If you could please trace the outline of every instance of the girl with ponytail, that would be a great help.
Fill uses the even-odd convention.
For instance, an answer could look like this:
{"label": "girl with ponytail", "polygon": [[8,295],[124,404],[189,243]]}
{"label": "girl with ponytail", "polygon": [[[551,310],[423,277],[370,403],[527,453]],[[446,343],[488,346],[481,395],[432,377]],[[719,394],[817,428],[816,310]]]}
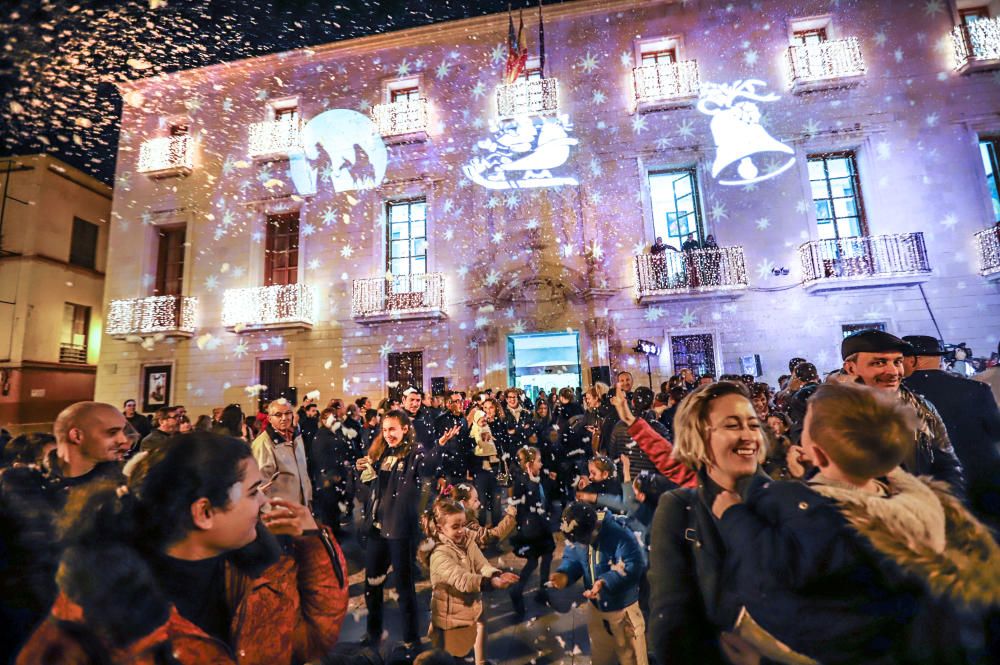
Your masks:
{"label": "girl with ponytail", "polygon": [[62,526],[66,548],[57,576],[60,592],[49,620],[40,625],[18,658],[18,664],[125,662],[148,663],[241,663],[289,664],[322,657],[336,642],[348,601],[346,561],[328,530],[320,529],[305,506],[263,495],[271,479],[263,479],[247,445],[239,440],[199,431],[179,436],[137,462],[126,486],[98,485],[70,502]]}

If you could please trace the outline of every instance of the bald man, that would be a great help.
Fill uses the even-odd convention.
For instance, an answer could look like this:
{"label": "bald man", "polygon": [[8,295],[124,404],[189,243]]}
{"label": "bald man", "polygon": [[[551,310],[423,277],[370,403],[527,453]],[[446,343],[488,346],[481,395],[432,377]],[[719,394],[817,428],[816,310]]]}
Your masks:
{"label": "bald man", "polygon": [[0,623],[4,628],[0,633],[0,663],[6,662],[20,647],[22,641],[45,616],[56,595],[54,576],[61,554],[56,525],[72,495],[91,484],[103,480],[123,482],[119,463],[130,446],[125,431],[126,419],[113,405],[95,402],[80,402],[67,407],[57,417],[52,430],[56,440],[56,448],[41,466],[25,466],[5,469],[0,474]]}

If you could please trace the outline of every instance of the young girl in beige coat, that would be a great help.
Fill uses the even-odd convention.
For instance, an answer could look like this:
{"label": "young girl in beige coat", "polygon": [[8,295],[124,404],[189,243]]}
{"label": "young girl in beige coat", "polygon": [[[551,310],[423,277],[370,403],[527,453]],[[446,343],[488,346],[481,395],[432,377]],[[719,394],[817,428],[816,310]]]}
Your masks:
{"label": "young girl in beige coat", "polygon": [[475,519],[482,505],[475,487],[468,483],[461,483],[449,487],[446,495],[466,510],[467,519],[466,526],[478,547],[482,549],[493,542],[505,540],[513,533],[516,527],[517,508],[512,504],[505,509],[504,516],[496,526],[490,527],[480,525]]}
{"label": "young girl in beige coat", "polygon": [[476,544],[473,536],[466,527],[466,510],[452,500],[441,498],[435,502],[424,518],[424,528],[432,542],[431,548],[420,550],[426,564],[429,558],[430,579],[432,588],[430,638],[433,645],[457,657],[466,657],[474,648],[476,665],[485,665],[485,622],[483,618],[482,590],[507,588],[519,580],[517,575],[499,570],[489,563]]}

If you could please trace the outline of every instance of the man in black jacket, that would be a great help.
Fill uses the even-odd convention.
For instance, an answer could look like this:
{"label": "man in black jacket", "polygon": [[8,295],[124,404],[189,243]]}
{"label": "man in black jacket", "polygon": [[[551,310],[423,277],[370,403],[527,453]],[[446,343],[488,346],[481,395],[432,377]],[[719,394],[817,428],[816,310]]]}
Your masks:
{"label": "man in black jacket", "polygon": [[6,663],[49,610],[56,596],[55,574],[61,554],[57,528],[57,522],[70,498],[84,487],[103,480],[123,481],[119,464],[131,445],[125,431],[126,419],[113,405],[94,402],[80,402],[67,407],[58,415],[53,427],[57,447],[41,466],[22,466],[5,469],[0,475],[0,626],[0,663]]}
{"label": "man in black jacket", "polygon": [[962,466],[953,448],[944,424],[934,405],[902,384],[904,374],[903,353],[912,351],[912,347],[900,338],[880,330],[864,330],[846,337],[842,342],[843,371],[858,382],[873,388],[896,392],[901,400],[914,408],[921,422],[913,447],[904,458],[902,467],[914,475],[928,475],[948,483],[954,493],[964,497],[965,487]]}
{"label": "man in black jacket", "polygon": [[941,359],[946,354],[938,339],[929,336],[915,335],[902,338],[914,348],[913,354],[903,358],[908,377],[903,381],[906,387],[930,401],[940,414],[956,453],[965,470],[970,504],[976,513],[996,526],[1000,526],[1000,425],[1000,410],[988,385],[941,370]]}
{"label": "man in black jacket", "polygon": [[[469,438],[469,427],[462,408],[464,401],[461,394],[456,391],[448,395],[447,409],[435,419],[435,435],[439,444],[444,439],[444,449],[441,453],[442,473],[449,483],[454,484],[465,481],[471,464],[472,448]],[[453,432],[453,436],[448,437],[449,432]],[[458,428],[457,432],[453,431]]]}

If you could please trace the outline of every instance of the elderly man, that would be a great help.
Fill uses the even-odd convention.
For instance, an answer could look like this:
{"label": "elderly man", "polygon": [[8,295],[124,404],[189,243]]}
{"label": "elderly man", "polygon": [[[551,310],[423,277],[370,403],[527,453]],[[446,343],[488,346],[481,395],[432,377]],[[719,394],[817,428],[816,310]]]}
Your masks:
{"label": "elderly man", "polygon": [[1000,441],[1000,410],[989,387],[982,383],[942,370],[942,359],[945,352],[939,340],[931,336],[916,335],[903,337],[913,348],[912,354],[903,357],[907,377],[903,382],[905,387],[929,400],[938,411],[965,470],[971,506],[976,513],[994,525],[1000,526],[1000,451],[997,446]]}
{"label": "elderly man", "polygon": [[56,596],[55,574],[61,554],[56,523],[69,499],[86,485],[104,480],[122,481],[119,463],[131,445],[125,433],[126,419],[113,405],[94,402],[80,402],[67,407],[57,417],[53,427],[57,445],[41,467],[27,466],[7,469],[0,473],[0,626],[0,662],[7,662],[30,633],[36,623],[44,618]]}
{"label": "elderly man", "polygon": [[178,416],[175,407],[164,407],[157,410],[154,415],[154,419],[155,429],[142,439],[140,446],[141,451],[149,452],[161,446],[176,434],[178,429]]}
{"label": "elderly man", "polygon": [[266,480],[277,474],[267,494],[272,498],[281,498],[310,507],[313,499],[312,486],[307,468],[305,447],[301,434],[295,430],[293,405],[283,397],[269,403],[267,407],[268,425],[251,444],[252,453],[260,468],[262,477]]}
{"label": "elderly man", "polygon": [[916,409],[921,423],[914,444],[903,460],[903,468],[915,475],[930,475],[951,485],[953,492],[962,495],[965,489],[962,466],[955,454],[945,426],[934,405],[901,384],[904,375],[903,352],[911,352],[912,347],[900,338],[880,330],[864,330],[846,337],[842,342],[843,371],[856,381],[871,387],[896,392],[900,399]]}

